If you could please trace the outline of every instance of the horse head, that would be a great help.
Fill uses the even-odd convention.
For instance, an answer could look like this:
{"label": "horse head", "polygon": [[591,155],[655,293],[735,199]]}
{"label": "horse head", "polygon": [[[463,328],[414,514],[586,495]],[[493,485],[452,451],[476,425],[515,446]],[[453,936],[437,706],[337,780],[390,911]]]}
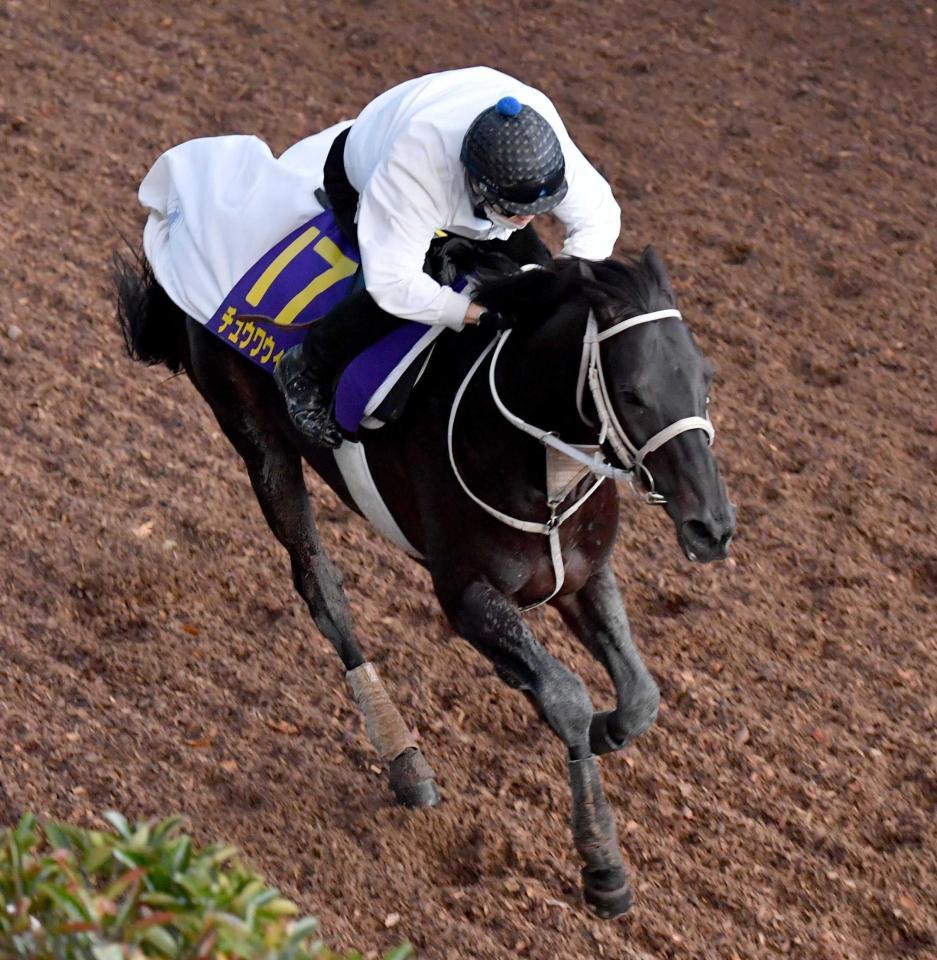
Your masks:
{"label": "horse head", "polygon": [[624,466],[632,469],[651,502],[661,503],[675,525],[678,542],[690,560],[705,562],[725,558],[735,527],[735,509],[730,503],[711,445],[714,433],[709,420],[710,390],[714,375],[714,365],[702,355],[676,307],[675,296],[665,266],[653,247],[646,247],[640,259],[627,262],[608,261],[593,265],[596,289],[601,294],[594,308],[595,322],[596,374],[592,377],[591,392],[612,455]]}

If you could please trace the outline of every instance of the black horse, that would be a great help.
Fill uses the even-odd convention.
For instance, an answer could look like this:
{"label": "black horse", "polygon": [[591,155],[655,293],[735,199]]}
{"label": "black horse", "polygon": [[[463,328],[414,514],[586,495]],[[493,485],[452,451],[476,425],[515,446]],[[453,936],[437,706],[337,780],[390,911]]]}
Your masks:
{"label": "black horse", "polygon": [[[454,629],[492,662],[501,679],[527,694],[568,750],[573,839],[582,858],[585,900],[603,917],[616,916],[630,907],[631,893],[612,816],[601,786],[596,754],[621,749],[655,722],[660,695],[631,638],[628,619],[609,561],[620,515],[616,485],[600,475],[631,477],[650,501],[663,503],[687,557],[703,562],[726,557],[735,519],[713,454],[707,408],[712,371],[674,307],[674,293],[660,258],[649,247],[638,261],[584,263],[568,260],[483,283],[476,296],[487,308],[511,312],[519,322],[497,345],[476,328],[443,333],[400,421],[362,434],[371,473],[392,515],[429,570],[438,599]],[[186,371],[244,462],[267,523],[290,555],[294,583],[318,626],[340,655],[398,801],[419,807],[439,802],[432,773],[365,656],[352,622],[338,572],[321,547],[302,474],[303,458],[355,510],[332,453],[305,445],[291,425],[273,380],[173,305],[144,263],[117,263],[119,314],[129,353],[136,359]],[[616,686],[616,709],[596,713],[583,681],[549,654],[526,626],[521,608],[549,599],[587,649],[602,662]],[[545,481],[547,459],[577,468],[576,456],[592,465],[588,471],[565,470],[561,482]],[[563,447],[545,453],[544,443]]]}

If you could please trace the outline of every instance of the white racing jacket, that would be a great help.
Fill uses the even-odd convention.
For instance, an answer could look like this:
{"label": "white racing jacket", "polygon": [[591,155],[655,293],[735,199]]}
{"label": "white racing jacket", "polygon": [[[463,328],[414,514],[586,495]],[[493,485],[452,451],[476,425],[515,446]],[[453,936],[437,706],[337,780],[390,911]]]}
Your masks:
{"label": "white racing jacket", "polygon": [[598,260],[610,255],[620,230],[620,212],[608,185],[572,143],[554,107],[543,94],[496,70],[479,67],[428,75],[396,86],[369,104],[355,122],[345,121],[298,142],[277,159],[263,142],[252,136],[225,136],[191,140],[171,148],[157,160],[140,186],[139,199],[149,213],[144,233],[144,250],[159,283],[178,306],[201,323],[207,323],[226,296],[249,268],[278,241],[323,210],[315,197],[329,148],[336,135],[352,123],[345,149],[345,167],[350,182],[359,191],[358,237],[368,290],[382,309],[403,319],[462,328],[469,296],[438,284],[422,272],[425,254],[437,229],[474,239],[506,239],[511,231],[475,217],[460,153],[463,138],[474,117],[508,95],[536,109],[555,129],[565,157],[568,194],[553,211],[568,227],[563,253]]}
{"label": "white racing jacket", "polygon": [[563,254],[601,260],[611,255],[620,230],[620,211],[609,186],[571,140],[553,104],[544,94],[501,72],[482,66],[427,75],[402,83],[373,100],[353,123],[345,147],[345,169],[350,182],[360,195],[357,217],[358,238],[367,289],[381,309],[404,319],[461,329],[470,300],[467,295],[439,285],[422,271],[425,255],[436,229],[474,239],[506,239],[512,232],[475,216],[460,155],[463,137],[476,116],[505,96],[511,96],[540,113],[555,130],[564,154],[568,194],[552,212],[567,226]]}

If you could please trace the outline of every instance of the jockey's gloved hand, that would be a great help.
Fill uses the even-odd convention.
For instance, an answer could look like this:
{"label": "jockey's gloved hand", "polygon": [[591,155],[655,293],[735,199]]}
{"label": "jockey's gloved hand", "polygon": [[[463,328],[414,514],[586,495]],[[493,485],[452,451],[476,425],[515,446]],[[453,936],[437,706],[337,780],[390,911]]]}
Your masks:
{"label": "jockey's gloved hand", "polygon": [[477,324],[479,328],[488,333],[495,333],[504,331],[512,328],[516,319],[513,315],[499,311],[487,310],[478,317]]}

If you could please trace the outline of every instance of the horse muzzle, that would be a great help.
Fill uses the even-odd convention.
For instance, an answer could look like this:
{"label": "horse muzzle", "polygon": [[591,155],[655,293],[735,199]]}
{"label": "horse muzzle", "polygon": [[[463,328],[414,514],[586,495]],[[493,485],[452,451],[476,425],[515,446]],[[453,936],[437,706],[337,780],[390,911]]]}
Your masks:
{"label": "horse muzzle", "polygon": [[678,540],[689,561],[704,563],[725,559],[728,555],[730,543],[735,531],[735,508],[730,505],[726,514],[706,514],[700,517],[684,519],[677,527]]}

